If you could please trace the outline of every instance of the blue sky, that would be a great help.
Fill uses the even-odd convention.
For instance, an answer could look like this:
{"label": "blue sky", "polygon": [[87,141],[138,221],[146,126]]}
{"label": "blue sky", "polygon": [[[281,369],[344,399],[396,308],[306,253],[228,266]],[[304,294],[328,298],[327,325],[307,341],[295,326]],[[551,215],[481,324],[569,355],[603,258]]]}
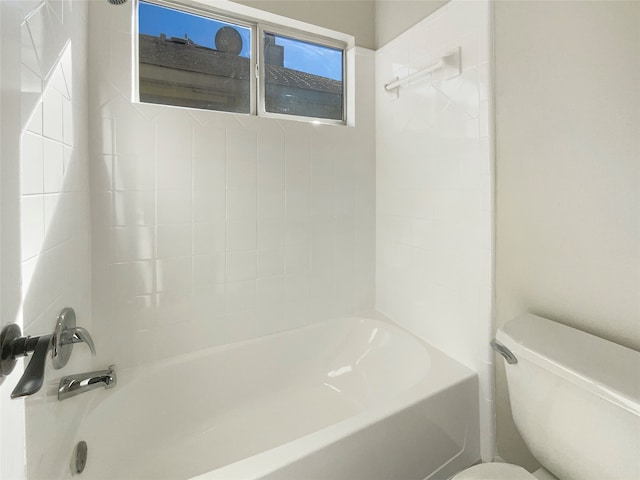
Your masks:
{"label": "blue sky", "polygon": [[[139,33],[157,36],[163,33],[169,36],[184,38],[185,33],[196,44],[208,47],[215,48],[214,40],[217,30],[229,24],[211,19],[139,1]],[[276,44],[284,46],[285,67],[342,81],[342,51],[283,37],[276,36]],[[249,59],[251,30],[242,26],[232,25],[239,32],[243,42],[243,47],[239,55]]]}

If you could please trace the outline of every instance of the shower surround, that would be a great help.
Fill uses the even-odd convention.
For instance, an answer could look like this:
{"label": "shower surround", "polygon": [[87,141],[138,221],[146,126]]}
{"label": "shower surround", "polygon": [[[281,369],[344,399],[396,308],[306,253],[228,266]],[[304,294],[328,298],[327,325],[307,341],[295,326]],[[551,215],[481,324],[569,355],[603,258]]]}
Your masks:
{"label": "shower surround", "polygon": [[[491,41],[490,32],[490,4],[486,1],[467,2],[453,0],[376,51],[376,308],[404,327],[478,373],[480,381],[480,406],[485,460],[493,460],[493,354],[488,347],[492,332],[493,211],[492,142],[490,106]],[[383,86],[398,77],[402,78],[438,61],[446,53],[459,47],[461,52],[461,75],[447,79],[448,69],[439,69],[420,82],[389,92]]]}
{"label": "shower surround", "polygon": [[122,368],[152,362],[202,348],[244,340],[371,308],[374,300],[375,221],[375,161],[374,146],[373,51],[357,48],[348,55],[355,63],[355,127],[331,126],[145,104],[131,103],[133,39],[131,21],[134,1],[116,8],[105,2],[90,2],[90,93],[94,338]]}

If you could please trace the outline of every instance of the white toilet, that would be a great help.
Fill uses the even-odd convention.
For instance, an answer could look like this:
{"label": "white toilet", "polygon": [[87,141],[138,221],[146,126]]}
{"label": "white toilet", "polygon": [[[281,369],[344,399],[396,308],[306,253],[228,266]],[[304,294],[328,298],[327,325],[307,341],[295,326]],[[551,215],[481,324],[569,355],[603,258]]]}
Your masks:
{"label": "white toilet", "polygon": [[[640,353],[586,333],[534,315],[524,315],[509,322],[498,331],[495,348],[503,351],[511,406],[516,426],[530,450],[544,468],[532,474],[518,466],[502,463],[488,463],[474,466],[454,476],[452,480],[530,480],[534,479],[587,480],[640,480]],[[511,353],[513,363],[506,361]]]}

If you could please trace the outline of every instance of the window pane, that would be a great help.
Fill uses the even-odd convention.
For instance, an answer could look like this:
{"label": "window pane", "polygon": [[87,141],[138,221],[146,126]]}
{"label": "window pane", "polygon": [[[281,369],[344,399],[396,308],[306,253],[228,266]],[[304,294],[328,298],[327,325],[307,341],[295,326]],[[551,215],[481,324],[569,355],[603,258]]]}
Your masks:
{"label": "window pane", "polygon": [[251,29],[237,25],[140,1],[139,6],[139,101],[242,113],[250,113],[250,75]]}
{"label": "window pane", "polygon": [[265,82],[265,108],[266,112],[339,120],[343,120],[343,50],[328,47],[271,33],[265,31],[264,36]]}

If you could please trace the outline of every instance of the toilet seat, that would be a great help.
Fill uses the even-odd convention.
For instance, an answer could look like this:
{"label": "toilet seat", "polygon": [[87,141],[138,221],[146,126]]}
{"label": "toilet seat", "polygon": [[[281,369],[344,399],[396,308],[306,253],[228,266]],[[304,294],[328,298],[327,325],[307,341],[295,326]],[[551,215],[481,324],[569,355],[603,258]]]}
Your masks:
{"label": "toilet seat", "polygon": [[465,470],[454,476],[451,480],[535,480],[536,477],[521,467],[513,464],[492,462],[476,465]]}

